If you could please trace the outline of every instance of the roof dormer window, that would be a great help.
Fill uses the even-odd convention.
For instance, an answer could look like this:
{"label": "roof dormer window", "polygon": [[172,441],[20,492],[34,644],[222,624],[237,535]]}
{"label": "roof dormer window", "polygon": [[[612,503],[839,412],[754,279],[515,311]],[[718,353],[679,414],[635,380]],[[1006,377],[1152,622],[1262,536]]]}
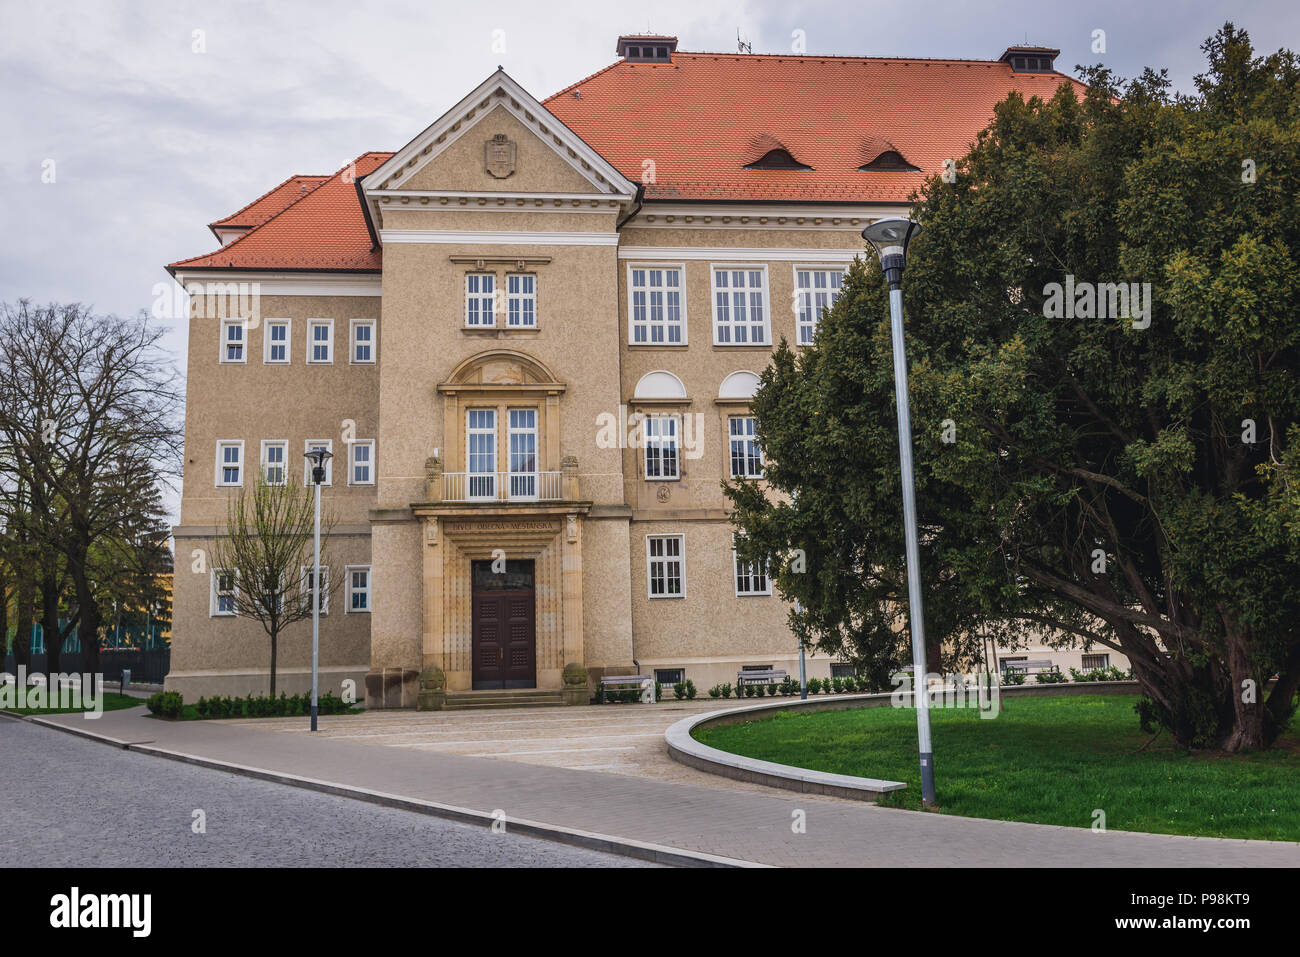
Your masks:
{"label": "roof dormer window", "polygon": [[676,49],[677,37],[652,35],[631,35],[619,37],[616,49],[619,56],[628,61],[641,62],[654,62],[671,63],[671,55]]}
{"label": "roof dormer window", "polygon": [[859,167],[859,171],[875,171],[908,172],[918,171],[919,168],[908,162],[898,150],[885,150],[873,159]]}
{"label": "roof dormer window", "polygon": [[812,170],[811,166],[801,163],[787,150],[783,148],[775,148],[770,150],[757,160],[744,166],[745,169],[758,170]]}

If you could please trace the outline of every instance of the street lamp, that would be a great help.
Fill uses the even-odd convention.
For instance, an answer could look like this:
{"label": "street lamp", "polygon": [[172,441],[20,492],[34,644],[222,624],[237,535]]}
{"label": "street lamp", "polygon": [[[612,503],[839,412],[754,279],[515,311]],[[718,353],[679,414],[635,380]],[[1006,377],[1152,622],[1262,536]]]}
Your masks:
{"label": "street lamp", "polygon": [[326,463],[333,455],[325,448],[315,447],[304,454],[312,464],[311,478],[314,486],[314,555],[312,585],[312,686],[310,712],[310,731],[317,732],[318,714],[319,617],[322,587],[320,561],[321,488],[326,476]]}
{"label": "street lamp", "polygon": [[936,803],[926,675],[927,671],[920,579],[919,552],[913,473],[912,444],[903,322],[902,281],[908,245],[921,229],[920,224],[905,218],[886,218],[865,227],[861,235],[876,251],[889,286],[893,356],[906,546],[906,560],[913,661],[913,698],[917,713],[918,741],[922,781],[922,801],[926,806]]}

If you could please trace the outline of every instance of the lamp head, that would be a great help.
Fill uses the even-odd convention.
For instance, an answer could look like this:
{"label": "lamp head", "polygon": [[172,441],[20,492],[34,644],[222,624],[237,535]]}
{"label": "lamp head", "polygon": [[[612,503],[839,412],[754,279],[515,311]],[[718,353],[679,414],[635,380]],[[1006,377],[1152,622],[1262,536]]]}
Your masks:
{"label": "lamp head", "polygon": [[305,453],[305,457],[312,463],[312,478],[313,484],[319,485],[324,483],[326,472],[326,462],[332,457],[332,453],[326,449],[318,447],[311,449]]}
{"label": "lamp head", "polygon": [[861,231],[862,238],[872,245],[880,259],[883,270],[892,289],[901,288],[902,273],[905,265],[907,250],[911,240],[922,230],[920,224],[907,218],[892,217],[876,221]]}

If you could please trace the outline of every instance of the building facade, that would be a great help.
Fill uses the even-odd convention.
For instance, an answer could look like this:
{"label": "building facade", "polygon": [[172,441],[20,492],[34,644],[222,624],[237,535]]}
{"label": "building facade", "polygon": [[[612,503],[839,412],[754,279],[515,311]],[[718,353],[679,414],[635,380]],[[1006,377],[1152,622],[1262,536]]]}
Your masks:
{"label": "building facade", "polygon": [[[1051,52],[1019,47],[989,62],[681,53],[672,37],[622,37],[615,64],[540,102],[500,69],[396,153],[365,153],[332,175],[294,176],[212,228],[222,248],[168,268],[192,292],[182,522],[175,530],[177,563],[171,687],[187,695],[260,693],[266,686],[270,646],[259,624],[230,614],[234,579],[208,561],[234,491],[262,474],[308,478],[304,452],[320,445],[334,453],[322,498],[334,522],[328,573],[338,579],[321,627],[322,690],[353,680],[371,707],[413,707],[422,669],[441,668],[449,691],[561,688],[565,665],[582,664],[591,675],[639,673],[711,686],[750,666],[797,669],[797,650],[784,607],[761,570],[736,562],[722,483],[731,478],[763,479],[748,403],[775,342],[809,343],[871,221],[903,212],[923,177],[963,154],[1008,91],[1048,96],[1069,79],[1052,70]],[[296,625],[280,641],[279,684],[293,692],[309,684],[310,626]],[[809,675],[829,675],[833,662],[813,656]]]}

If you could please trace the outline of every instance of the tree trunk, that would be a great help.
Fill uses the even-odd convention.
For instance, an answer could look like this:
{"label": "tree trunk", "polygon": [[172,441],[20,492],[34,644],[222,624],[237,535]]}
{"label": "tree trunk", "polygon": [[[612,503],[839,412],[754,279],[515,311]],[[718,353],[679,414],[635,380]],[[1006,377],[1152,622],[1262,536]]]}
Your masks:
{"label": "tree trunk", "polygon": [[60,659],[64,637],[60,628],[58,614],[59,597],[55,573],[48,569],[42,569],[40,587],[42,612],[41,621],[47,656],[47,673],[56,674],[60,672]]}
{"label": "tree trunk", "polygon": [[1224,750],[1231,752],[1262,749],[1268,746],[1265,733],[1264,684],[1263,678],[1248,652],[1248,636],[1239,631],[1230,631],[1227,636],[1226,660],[1229,678],[1227,691],[1230,696],[1231,712],[1230,723],[1220,745]]}
{"label": "tree trunk", "polygon": [[22,666],[30,673],[31,667],[31,638],[34,621],[35,580],[31,566],[25,563],[16,569],[17,585],[15,590],[16,602],[16,630],[13,648],[15,667]]}
{"label": "tree trunk", "polygon": [[276,694],[276,674],[277,664],[278,638],[277,634],[272,633],[271,638],[270,680],[270,697],[274,698]]}

